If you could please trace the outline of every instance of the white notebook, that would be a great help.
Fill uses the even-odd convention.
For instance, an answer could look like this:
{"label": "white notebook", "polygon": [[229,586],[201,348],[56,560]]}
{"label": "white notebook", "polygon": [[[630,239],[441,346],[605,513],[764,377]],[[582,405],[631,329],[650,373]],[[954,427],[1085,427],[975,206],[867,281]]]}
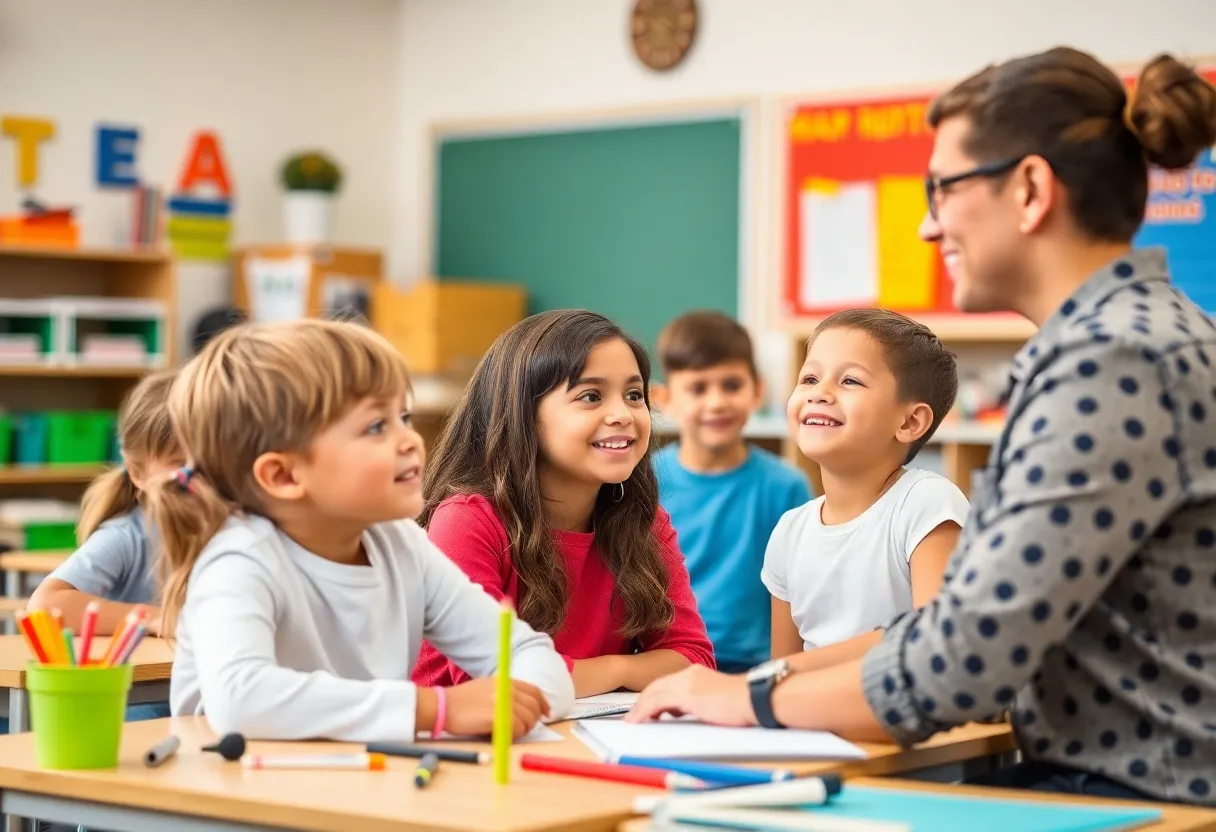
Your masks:
{"label": "white notebook", "polygon": [[572,732],[602,760],[616,761],[623,757],[755,761],[839,759],[864,759],[869,755],[861,748],[831,733],[815,731],[719,727],[684,719],[664,719],[659,721],[637,724],[614,720],[592,720],[577,722]]}
{"label": "white notebook", "polygon": [[635,692],[612,692],[576,699],[571,711],[560,718],[544,720],[549,724],[571,720],[594,719],[618,719],[623,717],[637,701],[639,694]]}

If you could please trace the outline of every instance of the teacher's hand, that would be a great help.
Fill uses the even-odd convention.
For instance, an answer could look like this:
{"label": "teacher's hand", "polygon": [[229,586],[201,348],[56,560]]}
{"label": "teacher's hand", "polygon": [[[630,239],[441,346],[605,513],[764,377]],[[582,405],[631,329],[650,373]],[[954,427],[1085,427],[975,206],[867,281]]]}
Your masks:
{"label": "teacher's hand", "polygon": [[755,726],[757,722],[751,703],[745,676],[721,674],[696,664],[671,675],[659,679],[649,685],[640,695],[638,700],[624,721],[638,723],[657,718],[665,713],[677,716],[691,715],[706,723],[728,726]]}

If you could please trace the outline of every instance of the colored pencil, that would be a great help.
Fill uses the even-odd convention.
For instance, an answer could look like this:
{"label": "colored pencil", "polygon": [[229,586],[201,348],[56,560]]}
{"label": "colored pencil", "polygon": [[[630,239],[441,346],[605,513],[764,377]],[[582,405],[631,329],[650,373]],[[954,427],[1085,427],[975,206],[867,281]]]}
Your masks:
{"label": "colored pencil", "polygon": [[735,786],[754,785],[792,779],[792,773],[783,769],[772,770],[747,768],[699,761],[623,756],[615,761],[623,764],[678,772],[701,779],[709,783]]}
{"label": "colored pencil", "polygon": [[113,661],[113,665],[119,665],[128,662],[141,641],[145,637],[147,630],[146,626],[141,623],[137,627],[133,636],[128,644],[122,652]]}
{"label": "colored pencil", "polygon": [[68,660],[68,664],[74,666],[77,664],[74,652],[74,634],[72,628],[67,627],[62,630],[62,641]]}
{"label": "colored pencil", "polygon": [[105,666],[112,666],[133,637],[138,626],[144,617],[145,613],[143,607],[137,607],[128,614],[120,631],[112,637],[108,649],[99,664]]}
{"label": "colored pencil", "polygon": [[30,613],[40,641],[48,657],[48,663],[53,664],[65,663],[66,657],[61,655],[62,647],[62,639],[55,631],[54,624],[45,610],[36,610]]}
{"label": "colored pencil", "polygon": [[512,740],[513,713],[512,692],[510,675],[511,641],[512,625],[514,614],[509,602],[504,599],[499,617],[499,660],[496,672],[496,694],[494,719],[492,729],[494,779],[496,784],[503,785],[508,783],[510,763],[509,753]]}
{"label": "colored pencil", "polygon": [[91,659],[91,648],[99,613],[99,604],[95,601],[90,601],[86,607],[82,624],[81,641],[79,660],[81,666],[89,665]]}
{"label": "colored pencil", "polygon": [[520,761],[521,769],[585,777],[664,789],[702,789],[706,785],[703,781],[683,774],[656,769],[533,754],[523,754]]}
{"label": "colored pencil", "polygon": [[33,622],[28,613],[20,611],[14,616],[29,648],[41,664],[48,664],[50,660],[41,643]]}

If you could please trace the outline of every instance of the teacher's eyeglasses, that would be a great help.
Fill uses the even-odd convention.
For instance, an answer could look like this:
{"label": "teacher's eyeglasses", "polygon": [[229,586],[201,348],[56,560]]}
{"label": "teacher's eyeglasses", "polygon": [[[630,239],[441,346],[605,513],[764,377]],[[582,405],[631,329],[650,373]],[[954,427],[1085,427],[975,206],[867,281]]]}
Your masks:
{"label": "teacher's eyeglasses", "polygon": [[938,220],[938,209],[945,189],[953,185],[973,178],[997,176],[1008,172],[1018,165],[1025,156],[996,162],[983,164],[962,173],[944,177],[937,177],[930,175],[925,176],[925,186],[928,210],[934,220]]}

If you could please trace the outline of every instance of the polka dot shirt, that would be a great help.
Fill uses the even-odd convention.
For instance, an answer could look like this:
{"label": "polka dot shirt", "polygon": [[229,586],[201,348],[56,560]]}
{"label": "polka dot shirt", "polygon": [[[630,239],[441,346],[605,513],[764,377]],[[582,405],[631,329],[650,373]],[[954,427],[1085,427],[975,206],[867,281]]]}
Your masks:
{"label": "polka dot shirt", "polygon": [[898,618],[863,662],[865,692],[873,712],[895,740],[911,744],[949,727],[1009,711],[1024,757],[1099,773],[1161,799],[1216,804],[1216,368],[1216,325],[1170,284],[1163,251],[1147,248],[1111,264],[1084,284],[1017,355],[1012,367],[1007,424],[972,497],[972,511],[938,598],[923,609]]}

